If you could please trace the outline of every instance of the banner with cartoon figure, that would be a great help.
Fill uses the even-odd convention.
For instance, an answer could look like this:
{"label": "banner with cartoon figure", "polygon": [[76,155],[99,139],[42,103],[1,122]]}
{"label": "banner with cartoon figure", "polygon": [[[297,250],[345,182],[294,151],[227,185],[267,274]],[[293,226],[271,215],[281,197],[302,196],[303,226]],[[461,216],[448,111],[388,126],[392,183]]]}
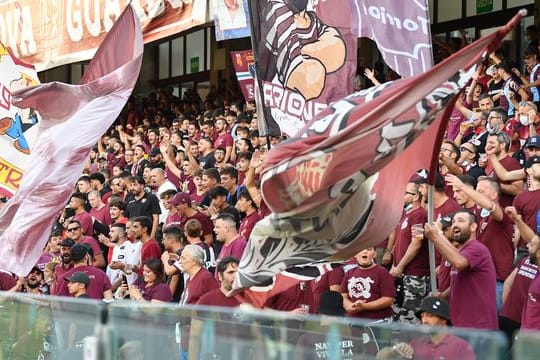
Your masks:
{"label": "banner with cartoon figure", "polygon": [[24,171],[36,134],[38,119],[38,114],[31,109],[20,109],[11,104],[11,95],[14,91],[39,84],[37,73],[31,65],[24,64],[17,59],[0,43],[0,149],[3,149],[0,153],[0,197],[10,197],[19,187]]}
{"label": "banner with cartoon figure", "polygon": [[358,31],[350,27],[357,23],[350,20],[355,14],[348,1],[336,0],[313,2],[305,0],[271,0],[255,1],[251,0],[252,32],[254,48],[257,58],[259,85],[266,112],[265,117],[268,124],[268,134],[279,135],[280,132],[292,136],[333,101],[343,98],[352,92],[352,82],[356,69],[357,35]]}

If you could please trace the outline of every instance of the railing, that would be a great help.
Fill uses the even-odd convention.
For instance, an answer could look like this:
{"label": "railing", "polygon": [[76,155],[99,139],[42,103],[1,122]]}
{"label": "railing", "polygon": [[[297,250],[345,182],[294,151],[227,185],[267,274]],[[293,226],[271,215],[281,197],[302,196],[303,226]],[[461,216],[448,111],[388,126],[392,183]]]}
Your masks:
{"label": "railing", "polygon": [[[444,331],[460,337],[468,343],[478,359],[507,359],[506,341],[501,333],[448,328],[427,328],[423,326],[406,326],[398,324],[371,324],[356,319],[312,316],[306,318],[294,317],[287,313],[264,311],[242,307],[231,309],[213,308],[180,307],[173,304],[155,304],[119,301],[108,304],[96,301],[88,301],[54,297],[33,297],[16,294],[0,293],[0,339],[1,345],[0,360],[37,359],[40,352],[44,359],[198,359],[280,359],[353,359],[397,358],[391,346],[416,339],[425,339],[429,336]],[[522,334],[514,345],[514,359],[539,359],[540,334]]]}

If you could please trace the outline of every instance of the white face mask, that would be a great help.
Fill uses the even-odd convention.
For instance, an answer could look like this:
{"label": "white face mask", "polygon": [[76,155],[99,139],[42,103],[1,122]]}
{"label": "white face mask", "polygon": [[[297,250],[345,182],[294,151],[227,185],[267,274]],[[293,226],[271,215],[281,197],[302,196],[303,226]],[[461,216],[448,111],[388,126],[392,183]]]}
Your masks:
{"label": "white face mask", "polygon": [[414,205],[411,203],[407,204],[404,208],[405,212],[406,212],[412,209]]}
{"label": "white face mask", "polygon": [[493,127],[489,121],[487,124],[487,129],[489,133],[498,133],[500,131],[499,124],[500,123],[496,123]]}
{"label": "white face mask", "polygon": [[520,115],[519,118],[520,123],[525,126],[529,124],[529,122],[528,115]]}

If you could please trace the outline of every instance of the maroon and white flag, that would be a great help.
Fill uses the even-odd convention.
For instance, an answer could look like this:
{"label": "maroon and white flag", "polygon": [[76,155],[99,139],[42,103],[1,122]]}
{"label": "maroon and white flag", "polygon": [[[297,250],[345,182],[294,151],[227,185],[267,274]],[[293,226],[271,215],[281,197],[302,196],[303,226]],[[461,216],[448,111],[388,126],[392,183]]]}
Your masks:
{"label": "maroon and white flag", "polygon": [[429,12],[427,0],[406,0],[402,1],[388,0],[354,0],[355,10],[357,14],[359,37],[368,37],[375,42],[387,65],[403,77],[408,77],[420,74],[430,69],[433,65]]}
{"label": "maroon and white flag", "polygon": [[255,99],[254,88],[254,81],[253,77],[250,72],[250,68],[254,63],[254,56],[252,50],[246,50],[242,51],[230,51],[231,58],[235,71],[238,82],[245,100],[248,101],[252,101]]}
{"label": "maroon and white flag", "polygon": [[457,95],[470,79],[480,61],[500,46],[502,40],[524,15],[518,14],[500,30],[478,40],[424,74],[388,83],[350,95],[336,102],[304,127],[296,137],[272,149],[266,157],[261,182],[263,197],[273,213],[259,222],[254,228],[240,264],[235,285],[237,289],[264,283],[287,268],[320,260],[348,259],[364,248],[375,245],[386,238],[399,219],[404,189],[412,174],[418,169],[427,168],[436,161],[446,121]]}
{"label": "maroon and white flag", "polygon": [[115,120],[130,96],[137,80],[141,68],[143,51],[143,39],[138,19],[132,7],[128,6],[112,27],[90,63],[79,85],[71,85],[55,82],[40,85],[13,92],[12,103],[18,108],[33,108],[42,116],[37,131],[37,140],[30,155],[28,170],[24,175],[20,188],[0,211],[0,268],[25,276],[36,263],[46,243],[56,216],[63,209],[82,170],[91,149],[100,137]]}

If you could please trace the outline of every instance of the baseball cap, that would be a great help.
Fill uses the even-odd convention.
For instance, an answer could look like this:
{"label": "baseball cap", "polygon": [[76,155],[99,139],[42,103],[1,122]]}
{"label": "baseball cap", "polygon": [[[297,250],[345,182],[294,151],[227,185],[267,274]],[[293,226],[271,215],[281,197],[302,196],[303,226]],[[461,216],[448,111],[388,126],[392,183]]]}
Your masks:
{"label": "baseball cap", "polygon": [[183,203],[190,204],[191,204],[191,198],[189,194],[184,192],[178,192],[173,198],[169,200],[169,204],[172,205],[178,205]]}
{"label": "baseball cap", "polygon": [[88,249],[85,245],[81,244],[76,244],[71,247],[71,249],[70,253],[72,261],[77,262],[82,260],[88,253]]}
{"label": "baseball cap", "polygon": [[71,277],[65,277],[64,279],[69,282],[72,283],[81,283],[85,285],[86,286],[88,286],[90,279],[88,275],[84,272],[74,272]]}
{"label": "baseball cap", "polygon": [[422,301],[416,313],[416,317],[420,318],[422,313],[425,312],[439,317],[447,320],[450,326],[450,315],[449,304],[445,299],[437,297],[425,297]]}
{"label": "baseball cap", "polygon": [[68,247],[72,248],[75,243],[75,241],[73,239],[67,238],[61,242],[61,246],[64,247]]}
{"label": "baseball cap", "polygon": [[526,148],[534,147],[535,148],[540,148],[540,136],[536,135],[537,136],[532,136],[528,139],[526,144]]}

